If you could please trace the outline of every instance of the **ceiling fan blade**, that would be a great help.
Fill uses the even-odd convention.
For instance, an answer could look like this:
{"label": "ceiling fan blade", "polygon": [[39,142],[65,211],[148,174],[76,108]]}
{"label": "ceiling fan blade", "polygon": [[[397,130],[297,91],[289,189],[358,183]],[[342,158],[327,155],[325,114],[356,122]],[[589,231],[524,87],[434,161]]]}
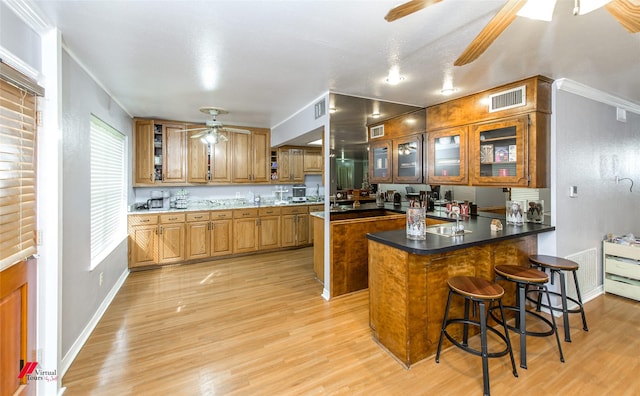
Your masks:
{"label": "ceiling fan blade", "polygon": [[200,127],[198,128],[193,128],[181,130],[183,132],[199,131],[211,129],[208,127]]}
{"label": "ceiling fan blade", "polygon": [[222,126],[221,131],[236,133],[243,134],[251,134],[251,131],[245,129],[241,129],[228,127],[223,127]]}
{"label": "ceiling fan blade", "polygon": [[462,66],[472,62],[478,58],[493,42],[513,21],[516,17],[517,12],[524,6],[527,0],[508,0],[506,4],[502,7],[494,17],[484,28],[469,45],[458,59],[454,63],[455,66]]}
{"label": "ceiling fan blade", "polygon": [[210,130],[206,129],[204,130],[203,130],[190,136],[190,138],[194,139],[199,138],[209,133],[209,131]]}
{"label": "ceiling fan blade", "polygon": [[636,33],[640,32],[640,1],[636,0],[614,0],[605,5],[606,10],[630,33]]}
{"label": "ceiling fan blade", "polygon": [[413,0],[406,3],[397,6],[390,10],[384,18],[386,21],[391,22],[416,12],[434,4],[438,3],[443,0]]}

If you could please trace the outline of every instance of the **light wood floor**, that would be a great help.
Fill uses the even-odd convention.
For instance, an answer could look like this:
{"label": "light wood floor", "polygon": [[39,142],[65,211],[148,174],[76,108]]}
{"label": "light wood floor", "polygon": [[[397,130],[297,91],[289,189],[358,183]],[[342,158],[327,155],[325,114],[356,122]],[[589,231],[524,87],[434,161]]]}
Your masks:
{"label": "light wood floor", "polygon": [[[368,292],[359,292],[326,302],[321,297],[322,286],[314,279],[311,248],[132,273],[63,379],[67,395],[335,395],[371,394],[380,395],[480,395],[482,391],[481,359],[455,348],[443,351],[439,365],[431,357],[406,370],[374,341],[368,325]],[[640,303],[606,294],[585,304],[590,332],[583,332],[577,315],[571,315],[572,343],[563,342],[566,363],[560,363],[554,337],[528,338],[528,370],[518,368],[519,378],[512,377],[508,357],[489,359],[492,395],[575,395],[640,395]]]}

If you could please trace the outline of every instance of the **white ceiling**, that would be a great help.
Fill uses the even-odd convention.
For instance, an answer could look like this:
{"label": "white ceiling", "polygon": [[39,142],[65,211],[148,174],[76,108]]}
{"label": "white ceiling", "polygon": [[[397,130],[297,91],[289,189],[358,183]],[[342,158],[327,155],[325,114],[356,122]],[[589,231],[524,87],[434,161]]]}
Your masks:
{"label": "white ceiling", "polygon": [[[208,117],[197,110],[203,106],[219,106],[231,111],[219,119],[230,125],[273,127],[327,91],[424,107],[448,100],[439,93],[445,81],[450,80],[458,90],[454,98],[538,74],[554,78],[569,78],[636,103],[640,103],[640,34],[630,35],[604,8],[576,18],[572,14],[573,0],[559,0],[552,23],[518,17],[477,61],[462,67],[454,67],[453,62],[505,1],[473,0],[447,0],[392,23],[383,20],[387,11],[402,1],[310,0],[217,1],[44,0],[34,2],[61,32],[66,47],[103,85],[132,116],[204,122]],[[391,66],[398,66],[406,81],[391,87],[384,80]]]}

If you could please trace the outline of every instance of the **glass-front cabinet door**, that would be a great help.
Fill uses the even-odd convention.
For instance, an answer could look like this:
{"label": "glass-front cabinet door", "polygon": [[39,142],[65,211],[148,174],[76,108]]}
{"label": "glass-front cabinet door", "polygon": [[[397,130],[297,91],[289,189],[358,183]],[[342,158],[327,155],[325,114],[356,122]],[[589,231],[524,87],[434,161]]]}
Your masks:
{"label": "glass-front cabinet door", "polygon": [[392,164],[391,158],[392,146],[391,141],[385,140],[371,143],[369,153],[369,161],[370,175],[369,179],[370,183],[393,183]]}
{"label": "glass-front cabinet door", "polygon": [[421,183],[423,179],[422,163],[423,159],[422,153],[423,143],[423,135],[419,134],[393,140],[393,179],[394,183]]}
{"label": "glass-front cabinet door", "polygon": [[472,184],[481,185],[528,186],[527,171],[527,143],[528,115],[506,119],[495,122],[471,125],[471,144]]}
{"label": "glass-front cabinet door", "polygon": [[428,139],[427,143],[428,151],[428,183],[433,184],[467,184],[468,179],[466,153],[467,155],[467,126],[462,126],[428,133]]}

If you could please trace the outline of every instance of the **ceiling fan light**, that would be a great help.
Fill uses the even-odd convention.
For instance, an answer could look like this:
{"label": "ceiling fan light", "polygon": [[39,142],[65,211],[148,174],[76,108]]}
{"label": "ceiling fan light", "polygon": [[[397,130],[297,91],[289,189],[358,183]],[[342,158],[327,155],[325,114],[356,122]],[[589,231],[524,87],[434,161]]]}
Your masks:
{"label": "ceiling fan light", "polygon": [[545,21],[551,21],[556,2],[556,0],[529,0],[520,10],[517,15],[531,19]]}
{"label": "ceiling fan light", "polygon": [[218,136],[214,134],[210,133],[208,134],[207,134],[205,138],[207,142],[208,143],[212,144],[216,144],[218,141]]}

